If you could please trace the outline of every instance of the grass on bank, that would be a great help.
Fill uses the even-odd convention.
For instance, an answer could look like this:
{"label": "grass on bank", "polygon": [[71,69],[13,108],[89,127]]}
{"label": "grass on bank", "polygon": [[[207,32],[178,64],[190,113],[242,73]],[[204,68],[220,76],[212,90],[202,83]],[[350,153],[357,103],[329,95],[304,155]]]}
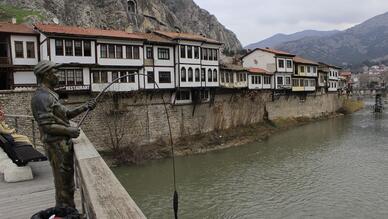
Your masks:
{"label": "grass on bank", "polygon": [[348,99],[344,99],[343,102],[343,106],[340,110],[339,112],[344,114],[348,114],[353,113],[360,110],[364,108],[365,106],[364,102],[361,100]]}
{"label": "grass on bank", "polygon": [[22,23],[26,21],[28,17],[35,17],[39,20],[43,20],[45,18],[38,12],[33,10],[25,9],[24,9],[6,4],[0,4],[0,21],[11,21],[12,18],[16,18],[17,23]]}

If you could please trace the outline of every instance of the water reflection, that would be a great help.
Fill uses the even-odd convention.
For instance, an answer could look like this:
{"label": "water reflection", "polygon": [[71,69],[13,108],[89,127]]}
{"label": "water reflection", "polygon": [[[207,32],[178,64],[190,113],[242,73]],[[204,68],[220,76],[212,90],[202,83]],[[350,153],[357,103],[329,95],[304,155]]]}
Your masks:
{"label": "water reflection", "polygon": [[[180,218],[349,218],[388,218],[388,176],[386,168],[388,164],[387,114],[376,116],[367,109],[354,115],[310,124],[279,133],[262,142],[203,155],[177,158],[178,189],[180,194]],[[170,160],[151,162],[145,165],[136,167],[122,167],[113,170],[148,218],[172,218],[172,177]]]}

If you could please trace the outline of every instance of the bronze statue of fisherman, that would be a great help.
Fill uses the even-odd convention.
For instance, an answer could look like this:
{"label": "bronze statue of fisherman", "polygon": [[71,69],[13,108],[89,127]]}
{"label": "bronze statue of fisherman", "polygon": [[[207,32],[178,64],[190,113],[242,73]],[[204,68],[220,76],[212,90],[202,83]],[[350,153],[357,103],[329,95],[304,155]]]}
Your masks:
{"label": "bronze statue of fisherman", "polygon": [[77,108],[73,109],[69,109],[60,103],[58,95],[54,90],[59,81],[57,75],[59,65],[49,61],[41,61],[35,66],[34,71],[39,86],[34,95],[31,102],[32,113],[39,126],[42,141],[51,164],[54,177],[56,204],[56,208],[64,208],[68,207],[75,208],[74,197],[74,165],[73,156],[74,152],[73,147],[72,138],[77,138],[80,134],[80,129],[75,127],[71,127],[69,120],[88,110],[93,110],[96,106],[96,102],[92,100]]}

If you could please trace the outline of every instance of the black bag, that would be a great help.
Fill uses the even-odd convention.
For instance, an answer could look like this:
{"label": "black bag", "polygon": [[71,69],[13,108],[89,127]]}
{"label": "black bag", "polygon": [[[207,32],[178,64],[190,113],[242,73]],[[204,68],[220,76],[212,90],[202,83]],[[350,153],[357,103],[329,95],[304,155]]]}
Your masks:
{"label": "black bag", "polygon": [[60,217],[64,219],[81,219],[81,215],[79,214],[78,210],[70,207],[63,208],[59,208],[55,207],[54,208],[50,208],[43,211],[41,211],[35,214],[30,218],[33,219],[48,219],[53,215]]}
{"label": "black bag", "polygon": [[24,166],[29,162],[33,162],[46,161],[48,158],[41,153],[33,148],[32,145],[26,144],[28,143],[23,143],[15,142],[11,135],[5,134],[0,134],[0,146],[14,163],[19,166]]}

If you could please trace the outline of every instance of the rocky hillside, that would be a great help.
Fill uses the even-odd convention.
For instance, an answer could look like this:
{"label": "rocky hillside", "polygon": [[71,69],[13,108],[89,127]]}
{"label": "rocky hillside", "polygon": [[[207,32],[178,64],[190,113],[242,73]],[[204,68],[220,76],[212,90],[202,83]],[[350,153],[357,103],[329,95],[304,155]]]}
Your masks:
{"label": "rocky hillside", "polygon": [[382,60],[387,59],[388,55],[388,13],[386,13],[372,18],[358,25],[334,35],[326,37],[318,37],[306,38],[292,42],[288,42],[277,47],[284,50],[316,60],[323,61],[339,65],[347,65],[350,67],[365,62],[376,60]]}
{"label": "rocky hillside", "polygon": [[[52,22],[54,18],[58,19],[60,23],[88,27],[123,29],[131,31],[144,31],[148,29],[159,29],[173,31],[177,30],[205,35],[225,43],[225,47],[229,50],[237,51],[242,49],[241,44],[234,33],[227,29],[218,22],[217,18],[205,10],[202,9],[191,0],[88,0],[0,0],[0,18],[14,16],[16,17],[27,10],[31,10],[31,16],[22,19],[29,21],[33,21],[42,20]],[[10,6],[16,14],[8,15]],[[39,12],[39,16],[35,15]]]}
{"label": "rocky hillside", "polygon": [[288,42],[302,39],[306,37],[319,37],[330,36],[340,32],[340,31],[337,30],[329,31],[306,30],[291,34],[284,34],[280,33],[256,43],[253,43],[245,47],[247,49],[263,48],[268,47],[273,48],[278,46],[281,44]]}

